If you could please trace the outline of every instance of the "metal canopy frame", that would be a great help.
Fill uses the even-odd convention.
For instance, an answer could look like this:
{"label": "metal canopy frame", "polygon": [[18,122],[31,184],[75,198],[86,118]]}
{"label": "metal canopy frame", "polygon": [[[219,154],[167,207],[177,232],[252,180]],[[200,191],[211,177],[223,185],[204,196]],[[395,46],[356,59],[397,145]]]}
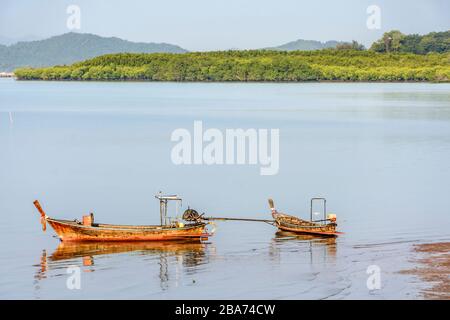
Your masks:
{"label": "metal canopy frame", "polygon": [[[316,198],[311,198],[310,211],[310,221],[313,222],[325,222],[327,221],[326,212],[326,199],[321,197],[314,197]],[[314,221],[313,218],[313,205],[315,201],[321,201],[323,204],[323,220],[318,220]]]}
{"label": "metal canopy frame", "polygon": [[161,191],[160,190],[159,194],[155,195],[155,199],[156,197],[160,202],[160,218],[161,226],[165,226],[169,224],[168,221],[167,213],[168,209],[168,202],[170,201],[174,201],[178,202],[178,200],[182,206],[182,198],[181,198],[176,195],[163,195]]}

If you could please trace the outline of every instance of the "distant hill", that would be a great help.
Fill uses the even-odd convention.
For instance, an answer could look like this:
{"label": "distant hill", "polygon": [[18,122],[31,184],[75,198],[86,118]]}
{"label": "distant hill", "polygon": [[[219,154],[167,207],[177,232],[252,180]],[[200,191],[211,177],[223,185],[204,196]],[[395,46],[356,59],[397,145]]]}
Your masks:
{"label": "distant hill", "polygon": [[103,37],[91,34],[75,33],[72,32],[38,41],[21,42],[8,46],[0,45],[0,71],[11,71],[19,67],[40,67],[70,64],[81,61],[101,55],[112,53],[154,53],[158,52],[165,53],[183,53],[188,51],[175,45],[164,43],[141,43],[133,42],[113,37]]}
{"label": "distant hill", "polygon": [[42,37],[35,36],[33,35],[29,35],[16,38],[5,37],[5,36],[0,35],[0,45],[11,45],[19,42],[30,41],[34,41],[41,40],[44,38]]}
{"label": "distant hill", "polygon": [[314,50],[319,50],[329,48],[335,48],[335,47],[342,42],[340,42],[332,40],[330,41],[322,42],[314,40],[308,40],[298,39],[300,40],[293,41],[279,46],[266,48],[264,49],[271,50],[290,51],[301,50],[305,51]]}

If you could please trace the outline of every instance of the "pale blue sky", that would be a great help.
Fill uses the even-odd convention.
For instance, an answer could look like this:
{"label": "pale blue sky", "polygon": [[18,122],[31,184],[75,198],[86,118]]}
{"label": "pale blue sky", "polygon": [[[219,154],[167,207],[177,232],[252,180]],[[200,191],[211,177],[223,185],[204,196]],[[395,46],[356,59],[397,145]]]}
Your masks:
{"label": "pale blue sky", "polygon": [[[69,4],[77,4],[81,9],[81,32],[93,33],[105,36],[115,36],[133,41],[156,42],[166,42],[179,45],[189,50],[214,50],[234,48],[258,48],[277,45],[298,39],[331,40],[356,40],[368,45],[378,38],[387,30],[398,29],[405,33],[427,33],[431,31],[442,31],[450,29],[450,1],[444,0],[269,0],[100,0],[0,0],[0,36],[14,38],[33,36],[44,37],[68,32],[66,25],[67,14],[66,9]],[[370,30],[366,28],[367,6],[377,4],[381,9],[381,30]]]}

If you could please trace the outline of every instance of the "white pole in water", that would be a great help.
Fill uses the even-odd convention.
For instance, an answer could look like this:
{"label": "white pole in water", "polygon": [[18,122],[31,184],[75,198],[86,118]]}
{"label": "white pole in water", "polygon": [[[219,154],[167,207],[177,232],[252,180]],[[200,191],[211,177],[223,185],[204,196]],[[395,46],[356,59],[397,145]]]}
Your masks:
{"label": "white pole in water", "polygon": [[9,114],[10,124],[13,124],[13,120],[12,113],[10,110]]}

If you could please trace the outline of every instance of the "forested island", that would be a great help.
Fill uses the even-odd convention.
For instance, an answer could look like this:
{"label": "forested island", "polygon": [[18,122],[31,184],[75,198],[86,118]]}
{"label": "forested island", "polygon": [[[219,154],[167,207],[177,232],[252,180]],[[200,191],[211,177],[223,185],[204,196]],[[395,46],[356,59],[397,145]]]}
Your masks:
{"label": "forested island", "polygon": [[351,43],[342,43],[333,48],[311,51],[242,50],[207,52],[169,53],[129,53],[107,54],[67,66],[58,66],[43,68],[19,68],[14,73],[18,80],[88,80],[111,81],[119,80],[146,81],[417,81],[450,82],[450,51],[449,32],[433,33],[424,36],[404,35],[395,30],[387,33],[368,50],[355,41]]}

